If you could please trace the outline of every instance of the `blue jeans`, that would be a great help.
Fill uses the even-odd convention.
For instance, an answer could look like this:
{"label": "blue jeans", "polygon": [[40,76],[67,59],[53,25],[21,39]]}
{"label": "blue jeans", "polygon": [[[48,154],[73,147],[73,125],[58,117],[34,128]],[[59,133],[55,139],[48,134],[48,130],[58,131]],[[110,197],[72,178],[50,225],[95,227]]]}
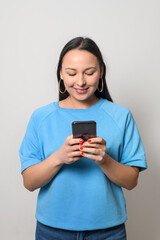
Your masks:
{"label": "blue jeans", "polygon": [[36,240],[126,240],[126,232],[125,225],[124,223],[115,227],[97,230],[87,231],[76,231],[64,230],[62,229],[49,227],[37,221],[36,232]]}

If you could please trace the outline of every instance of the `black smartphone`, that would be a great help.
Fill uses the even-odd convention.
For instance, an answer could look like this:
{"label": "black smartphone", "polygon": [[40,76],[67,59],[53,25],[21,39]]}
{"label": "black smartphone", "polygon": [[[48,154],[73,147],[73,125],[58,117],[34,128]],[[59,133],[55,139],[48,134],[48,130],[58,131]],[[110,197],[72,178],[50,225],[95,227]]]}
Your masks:
{"label": "black smartphone", "polygon": [[73,138],[80,138],[84,140],[85,141],[86,141],[90,138],[92,138],[96,137],[96,122],[94,121],[75,121],[73,122],[72,123],[72,130]]}

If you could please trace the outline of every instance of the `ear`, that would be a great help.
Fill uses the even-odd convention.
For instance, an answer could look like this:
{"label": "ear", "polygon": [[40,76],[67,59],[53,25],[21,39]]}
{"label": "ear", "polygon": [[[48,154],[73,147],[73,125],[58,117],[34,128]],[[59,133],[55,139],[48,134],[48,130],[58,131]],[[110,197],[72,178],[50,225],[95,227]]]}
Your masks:
{"label": "ear", "polygon": [[103,65],[101,65],[100,78],[102,79],[104,71],[104,69]]}
{"label": "ear", "polygon": [[63,79],[62,72],[62,70],[60,70],[60,78]]}

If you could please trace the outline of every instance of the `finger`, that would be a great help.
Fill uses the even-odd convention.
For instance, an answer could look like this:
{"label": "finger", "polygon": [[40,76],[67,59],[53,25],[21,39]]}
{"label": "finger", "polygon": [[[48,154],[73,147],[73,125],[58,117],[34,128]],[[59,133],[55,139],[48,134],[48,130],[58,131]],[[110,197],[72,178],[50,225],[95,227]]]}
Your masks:
{"label": "finger", "polygon": [[82,158],[83,158],[82,154],[81,156],[75,157],[73,157],[73,160],[74,162],[81,159]]}
{"label": "finger", "polygon": [[80,151],[80,144],[74,144],[70,146],[69,147],[69,151],[72,152],[76,151]]}
{"label": "finger", "polygon": [[98,157],[97,159],[98,155],[89,154],[85,152],[81,152],[81,155],[84,157],[91,159],[95,161],[99,160],[98,159]]}
{"label": "finger", "polygon": [[69,155],[69,158],[79,157],[82,156],[81,151],[73,151],[75,152],[71,152]]}
{"label": "finger", "polygon": [[86,141],[83,143],[79,145],[83,147],[94,148],[101,148],[101,144],[97,143],[93,143],[91,144]]}
{"label": "finger", "polygon": [[66,163],[66,164],[70,164],[75,162],[81,159],[82,158],[83,158],[82,154],[81,156],[70,157]]}
{"label": "finger", "polygon": [[[74,137],[68,139],[68,145],[70,145],[79,144],[84,142],[84,140],[80,138],[72,138]],[[72,136],[73,136],[73,135],[72,134]]]}
{"label": "finger", "polygon": [[90,144],[97,143],[102,144],[106,144],[106,142],[103,138],[99,137],[94,137],[96,138],[91,138],[86,141],[90,143]]}
{"label": "finger", "polygon": [[91,148],[83,147],[78,148],[80,149],[80,151],[87,153],[93,153],[95,155],[99,155],[101,153],[101,149],[97,148],[99,149],[95,148]]}

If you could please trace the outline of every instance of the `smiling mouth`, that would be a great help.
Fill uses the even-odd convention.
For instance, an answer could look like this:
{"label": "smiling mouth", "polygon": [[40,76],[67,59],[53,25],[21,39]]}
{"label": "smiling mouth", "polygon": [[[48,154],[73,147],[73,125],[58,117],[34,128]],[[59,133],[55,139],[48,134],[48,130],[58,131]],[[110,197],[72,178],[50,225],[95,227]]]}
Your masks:
{"label": "smiling mouth", "polygon": [[82,89],[74,88],[77,90],[82,90],[80,91],[86,90],[89,88]]}
{"label": "smiling mouth", "polygon": [[88,89],[88,88],[83,89],[79,89],[75,88],[76,92],[79,93],[86,93]]}

